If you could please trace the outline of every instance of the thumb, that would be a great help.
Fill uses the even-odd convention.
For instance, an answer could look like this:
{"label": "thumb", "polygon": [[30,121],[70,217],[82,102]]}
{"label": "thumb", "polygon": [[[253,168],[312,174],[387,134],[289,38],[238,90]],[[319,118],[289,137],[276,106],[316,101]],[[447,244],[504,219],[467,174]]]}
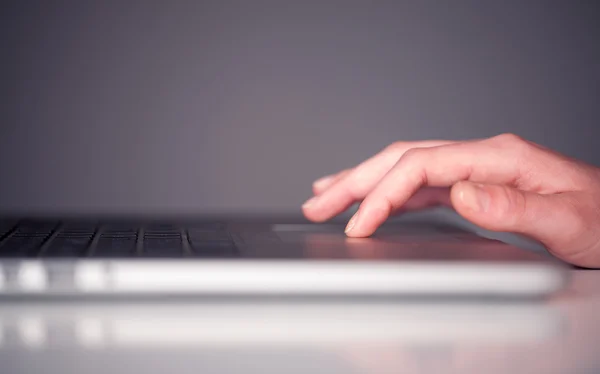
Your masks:
{"label": "thumb", "polygon": [[451,192],[451,201],[456,211],[465,218],[475,224],[487,230],[518,233],[526,235],[543,243],[556,255],[564,259],[571,257],[578,252],[579,248],[586,247],[582,241],[584,228],[583,219],[564,195],[545,195],[524,191],[501,185],[492,185],[480,184],[464,181],[453,185]]}

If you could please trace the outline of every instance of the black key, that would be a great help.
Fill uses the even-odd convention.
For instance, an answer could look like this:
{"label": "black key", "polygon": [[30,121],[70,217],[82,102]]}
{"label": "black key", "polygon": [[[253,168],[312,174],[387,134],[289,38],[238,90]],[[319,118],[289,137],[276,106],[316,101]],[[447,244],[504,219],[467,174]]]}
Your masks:
{"label": "black key", "polygon": [[35,235],[29,236],[23,236],[13,235],[1,243],[0,248],[0,257],[25,257],[37,255],[42,245],[50,235],[50,233],[42,236]]}
{"label": "black key", "polygon": [[133,236],[133,237],[137,236],[139,229],[137,226],[129,224],[110,224],[104,227],[103,226],[102,235],[104,237],[129,237]]}
{"label": "black key", "polygon": [[136,238],[137,236],[137,231],[103,231],[102,233],[102,237],[109,238]]}
{"label": "black key", "polygon": [[25,221],[18,225],[12,234],[0,243],[0,257],[29,257],[37,255],[40,250],[42,245],[52,234],[58,225],[57,222],[41,221]]}
{"label": "black key", "polygon": [[89,250],[90,256],[93,257],[131,257],[136,255],[136,247],[138,232],[138,228],[130,224],[110,224],[103,227],[99,237]]}
{"label": "black key", "polygon": [[90,256],[95,257],[131,257],[135,255],[137,239],[137,236],[121,237],[107,237],[102,234],[94,247],[89,249],[91,252]]}
{"label": "black key", "polygon": [[16,225],[16,222],[12,221],[0,221],[0,239],[6,235],[14,229]]}
{"label": "black key", "polygon": [[75,237],[73,238],[93,236],[97,230],[97,226],[94,224],[71,223],[69,224],[65,224],[60,231],[56,237],[62,238],[66,238]]}
{"label": "black key", "polygon": [[57,228],[58,224],[57,222],[41,221],[26,221],[19,224],[15,232],[15,235],[24,236],[42,236],[50,234]]}
{"label": "black key", "polygon": [[79,257],[85,255],[93,237],[92,235],[85,235],[87,236],[75,237],[63,237],[57,236],[46,248],[41,255],[43,257]]}
{"label": "black key", "polygon": [[175,225],[155,223],[145,227],[144,232],[144,239],[142,245],[142,253],[139,254],[144,257],[157,257],[162,258],[181,257],[184,255],[180,230]]}
{"label": "black key", "polygon": [[180,238],[181,236],[180,232],[178,231],[173,232],[173,231],[158,232],[156,231],[150,232],[146,231],[145,233],[144,231],[144,238]]}
{"label": "black key", "polygon": [[219,231],[225,231],[226,227],[225,223],[221,222],[196,222],[198,223],[193,223],[186,225],[187,229],[190,231],[208,231],[212,232]]}
{"label": "black key", "polygon": [[199,243],[204,242],[227,241],[231,241],[231,235],[226,231],[206,231],[188,230],[188,237],[192,240]]}
{"label": "black key", "polygon": [[188,233],[188,237],[192,253],[193,256],[202,257],[237,257],[237,249],[234,242],[228,232],[224,231],[212,231],[202,232],[194,230],[190,230]]}
{"label": "black key", "polygon": [[159,224],[155,223],[153,224],[147,225],[145,228],[145,232],[167,233],[177,233],[179,232],[179,228],[174,225],[170,224]]}
{"label": "black key", "polygon": [[153,238],[149,238],[145,237],[143,245],[143,251],[141,255],[144,257],[160,257],[164,258],[177,257],[181,257],[184,255],[183,250],[181,237]]}

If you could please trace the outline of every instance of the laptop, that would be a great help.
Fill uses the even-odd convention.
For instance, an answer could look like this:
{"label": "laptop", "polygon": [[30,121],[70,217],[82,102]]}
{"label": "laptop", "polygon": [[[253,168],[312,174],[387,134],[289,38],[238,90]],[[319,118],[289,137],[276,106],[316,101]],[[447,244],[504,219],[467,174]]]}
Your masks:
{"label": "laptop", "polygon": [[32,298],[79,297],[225,297],[260,296],[264,297],[325,296],[441,296],[537,297],[551,294],[564,288],[568,281],[568,273],[565,266],[548,255],[525,250],[503,242],[482,237],[450,223],[429,219],[406,219],[390,220],[371,237],[359,239],[344,236],[344,222],[337,220],[321,224],[311,223],[299,217],[239,216],[235,217],[184,217],[180,218],[134,217],[7,217],[0,219],[0,296]]}

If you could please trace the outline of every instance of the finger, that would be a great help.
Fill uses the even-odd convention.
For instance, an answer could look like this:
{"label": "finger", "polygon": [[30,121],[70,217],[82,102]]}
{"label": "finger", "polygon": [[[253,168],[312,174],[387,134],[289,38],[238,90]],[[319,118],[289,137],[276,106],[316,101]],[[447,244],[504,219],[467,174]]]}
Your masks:
{"label": "finger", "polygon": [[318,195],[325,191],[328,188],[345,176],[352,170],[350,169],[346,169],[337,173],[326,176],[319,179],[314,182],[312,186],[313,188],[313,194]]}
{"label": "finger", "polygon": [[377,184],[396,163],[403,154],[410,149],[417,147],[432,147],[447,144],[451,144],[456,142],[443,140],[433,140],[431,141],[396,143],[354,168],[343,177],[335,182],[319,195],[312,198],[303,205],[303,210],[306,217],[311,220],[316,221],[325,221],[341,213],[347,209],[353,204],[363,199]]}
{"label": "finger", "polygon": [[393,214],[397,214],[407,212],[416,211],[439,206],[451,206],[450,193],[450,189],[445,187],[441,188],[433,187],[426,187],[419,190],[399,209],[393,212]]}
{"label": "finger", "polygon": [[506,186],[481,184],[469,182],[459,182],[451,190],[451,201],[457,212],[469,221],[485,229],[495,231],[521,233],[544,243],[552,253],[559,258],[573,264],[588,267],[600,267],[600,254],[593,250],[597,241],[593,231],[587,229],[585,217],[586,209],[581,206],[581,200],[575,201],[570,194],[544,195],[520,190]]}
{"label": "finger", "polygon": [[[542,159],[531,149],[525,149],[525,145],[520,142],[512,142],[514,138],[499,137],[477,142],[457,143],[427,148],[415,148],[407,151],[364,200],[359,209],[347,227],[348,235],[358,237],[371,235],[389,216],[393,212],[399,209],[423,186],[448,187],[459,181],[466,180],[483,183],[512,185],[516,187],[540,185],[531,179],[532,170],[536,172],[538,179],[544,180],[544,175],[554,178],[557,170],[548,167],[552,160]],[[511,143],[507,143],[504,139],[510,139]]]}
{"label": "finger", "polygon": [[[422,188],[414,195],[398,210],[393,213],[398,214],[407,212],[416,211],[439,206],[444,206],[451,207],[450,194],[450,189],[445,187],[444,188],[426,187],[427,188]],[[337,179],[341,176],[335,175]]]}

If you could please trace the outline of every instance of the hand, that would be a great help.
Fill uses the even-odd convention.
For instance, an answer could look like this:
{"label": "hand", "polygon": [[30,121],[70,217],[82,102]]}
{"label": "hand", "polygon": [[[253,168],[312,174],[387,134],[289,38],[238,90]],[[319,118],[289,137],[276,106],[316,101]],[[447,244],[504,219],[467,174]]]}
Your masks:
{"label": "hand", "polygon": [[398,142],[389,146],[378,154],[355,167],[318,180],[313,184],[314,196],[303,205],[304,216],[315,222],[326,221],[344,211],[357,202],[362,201],[358,210],[348,223],[346,234],[351,237],[368,237],[389,217],[399,212],[439,205],[450,205],[464,218],[485,229],[523,234],[543,243],[552,254],[569,263],[583,267],[600,267],[600,169],[565,156],[511,134],[505,134],[486,139],[460,142],[446,141]]}

